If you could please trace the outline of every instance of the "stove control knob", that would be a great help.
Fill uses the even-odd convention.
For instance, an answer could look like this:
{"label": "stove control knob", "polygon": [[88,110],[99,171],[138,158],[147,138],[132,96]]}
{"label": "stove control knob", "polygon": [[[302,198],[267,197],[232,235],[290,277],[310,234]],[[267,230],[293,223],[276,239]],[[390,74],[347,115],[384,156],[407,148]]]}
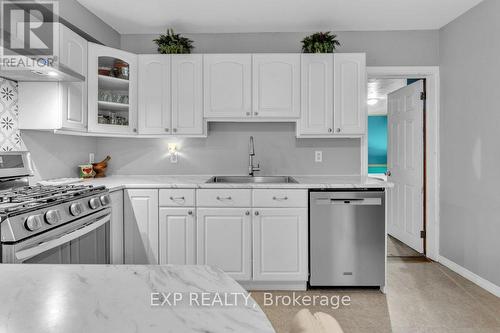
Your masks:
{"label": "stove control knob", "polygon": [[96,197],[95,198],[91,198],[89,201],[89,207],[94,210],[100,207],[101,205],[100,199]]}
{"label": "stove control knob", "polygon": [[107,194],[100,196],[100,200],[103,206],[106,206],[110,204],[111,202],[110,196]]}
{"label": "stove control knob", "polygon": [[45,220],[47,223],[52,225],[55,224],[59,223],[61,219],[61,216],[59,210],[50,210],[45,213]]}
{"label": "stove control knob", "polygon": [[78,203],[72,203],[70,206],[70,211],[71,215],[76,216],[80,215],[83,211],[83,208],[81,204],[81,203],[76,202]]}
{"label": "stove control knob", "polygon": [[25,222],[25,228],[30,231],[35,231],[41,228],[42,224],[42,220],[40,216],[41,215],[32,215],[28,217]]}

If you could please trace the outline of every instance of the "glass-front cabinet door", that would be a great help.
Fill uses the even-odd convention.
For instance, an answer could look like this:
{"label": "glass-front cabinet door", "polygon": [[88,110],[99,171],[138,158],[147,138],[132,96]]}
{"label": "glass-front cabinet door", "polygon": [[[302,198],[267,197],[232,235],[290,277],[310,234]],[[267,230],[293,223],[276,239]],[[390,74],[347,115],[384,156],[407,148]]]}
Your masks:
{"label": "glass-front cabinet door", "polygon": [[89,97],[88,104],[88,132],[116,134],[137,134],[137,55],[120,50],[96,44],[89,43],[88,88],[88,93]]}

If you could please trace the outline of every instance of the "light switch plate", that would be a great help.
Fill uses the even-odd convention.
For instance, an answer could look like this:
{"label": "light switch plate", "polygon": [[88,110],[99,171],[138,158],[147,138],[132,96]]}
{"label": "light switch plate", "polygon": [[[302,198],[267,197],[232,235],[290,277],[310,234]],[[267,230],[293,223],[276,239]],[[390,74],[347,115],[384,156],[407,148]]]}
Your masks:
{"label": "light switch plate", "polygon": [[322,162],[322,151],[315,151],[315,162]]}

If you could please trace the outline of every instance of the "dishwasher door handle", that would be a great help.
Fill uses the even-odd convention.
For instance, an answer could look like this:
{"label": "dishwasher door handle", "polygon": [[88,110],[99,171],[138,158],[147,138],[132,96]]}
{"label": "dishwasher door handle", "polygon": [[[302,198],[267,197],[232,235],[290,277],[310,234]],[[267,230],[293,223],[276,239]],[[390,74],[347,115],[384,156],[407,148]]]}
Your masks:
{"label": "dishwasher door handle", "polygon": [[376,205],[382,205],[382,199],[380,198],[329,198],[327,199],[316,199],[315,204],[322,205],[327,205],[325,204],[332,205],[367,205],[371,206]]}

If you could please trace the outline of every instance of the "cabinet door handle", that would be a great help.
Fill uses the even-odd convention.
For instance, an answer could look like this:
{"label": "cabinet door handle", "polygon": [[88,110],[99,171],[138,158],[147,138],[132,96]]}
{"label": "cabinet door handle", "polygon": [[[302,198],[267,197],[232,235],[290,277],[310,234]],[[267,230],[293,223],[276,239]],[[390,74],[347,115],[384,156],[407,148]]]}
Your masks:
{"label": "cabinet door handle", "polygon": [[337,132],[341,132],[341,128],[337,128]]}
{"label": "cabinet door handle", "polygon": [[245,214],[245,215],[249,216],[247,215],[250,215],[250,211],[246,211]]}
{"label": "cabinet door handle", "polygon": [[188,215],[193,215],[193,211],[191,210],[189,210],[188,213]]}
{"label": "cabinet door handle", "polygon": [[165,128],[165,132],[169,132],[169,128]]}
{"label": "cabinet door handle", "polygon": [[281,201],[288,200],[288,197],[286,196],[282,197],[278,197],[274,196],[272,199],[277,201]]}
{"label": "cabinet door handle", "polygon": [[184,196],[180,197],[176,197],[170,196],[170,200],[173,201],[181,200],[184,201],[185,199],[185,197]]}
{"label": "cabinet door handle", "polygon": [[177,130],[176,128],[173,128],[173,131],[174,133],[178,131]]}
{"label": "cabinet door handle", "polygon": [[133,128],[133,132],[137,132],[137,129],[135,128]]}
{"label": "cabinet door handle", "polygon": [[232,198],[231,196],[223,197],[217,196],[216,199],[220,201],[225,200],[231,200]]}
{"label": "cabinet door handle", "polygon": [[257,116],[260,114],[258,112],[254,112],[254,115]]}
{"label": "cabinet door handle", "polygon": [[250,112],[246,112],[246,116],[250,116],[252,114]]}
{"label": "cabinet door handle", "polygon": [[256,210],[254,214],[256,215],[254,216],[256,216],[260,215],[259,214],[258,210],[257,212]]}
{"label": "cabinet door handle", "polygon": [[330,127],[328,130],[329,133],[332,133],[333,131],[332,127],[331,129]]}

